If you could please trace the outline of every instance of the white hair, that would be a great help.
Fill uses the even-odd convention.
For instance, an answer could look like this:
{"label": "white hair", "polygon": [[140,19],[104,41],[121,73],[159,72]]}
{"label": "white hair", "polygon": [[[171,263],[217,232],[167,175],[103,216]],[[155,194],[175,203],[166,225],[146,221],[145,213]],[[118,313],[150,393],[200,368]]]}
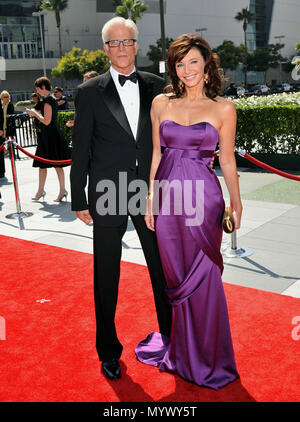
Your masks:
{"label": "white hair", "polygon": [[102,29],[102,39],[104,44],[108,39],[108,33],[109,31],[113,26],[122,24],[123,25],[131,30],[133,34],[133,38],[137,40],[138,38],[138,29],[135,23],[130,19],[126,19],[122,17],[115,17],[106,22]]}
{"label": "white hair", "polygon": [[3,90],[0,95],[0,99],[2,100],[2,97],[5,95],[9,97],[9,101],[11,101],[11,97],[8,91],[4,90]]}

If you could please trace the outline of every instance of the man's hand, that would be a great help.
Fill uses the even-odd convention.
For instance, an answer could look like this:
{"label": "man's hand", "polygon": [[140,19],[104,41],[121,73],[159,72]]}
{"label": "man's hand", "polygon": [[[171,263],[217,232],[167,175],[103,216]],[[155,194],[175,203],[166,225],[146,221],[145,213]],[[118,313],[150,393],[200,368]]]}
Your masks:
{"label": "man's hand", "polygon": [[0,138],[3,134],[3,130],[0,130]]}
{"label": "man's hand", "polygon": [[74,126],[74,120],[69,120],[66,122],[66,126],[69,127],[69,128]]}
{"label": "man's hand", "polygon": [[79,211],[76,211],[77,218],[78,218],[86,224],[88,224],[92,222],[93,220],[89,212],[89,210],[83,210]]}

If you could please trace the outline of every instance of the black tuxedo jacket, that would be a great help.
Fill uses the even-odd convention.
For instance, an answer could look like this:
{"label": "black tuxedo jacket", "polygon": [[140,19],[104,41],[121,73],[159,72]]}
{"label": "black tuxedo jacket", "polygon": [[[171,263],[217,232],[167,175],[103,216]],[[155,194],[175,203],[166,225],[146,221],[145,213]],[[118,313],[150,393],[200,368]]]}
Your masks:
{"label": "black tuxedo jacket", "polygon": [[[136,141],[133,135],[118,93],[109,70],[104,74],[94,78],[79,86],[75,102],[76,111],[73,132],[73,151],[72,156],[71,179],[72,211],[89,209],[94,221],[105,226],[118,226],[124,222],[126,215],[120,215],[117,200],[116,215],[99,215],[96,210],[96,202],[102,193],[96,192],[97,182],[106,179],[113,181],[117,189],[116,194],[118,199],[119,181],[119,172],[125,172],[127,177],[127,186],[132,180],[141,179],[148,183],[152,156],[152,129],[150,115],[150,110],[153,98],[163,91],[164,83],[163,79],[155,75],[145,72],[137,71],[140,96],[140,106],[138,127]],[[88,194],[88,202],[84,191],[89,177]],[[136,159],[138,163],[138,172],[136,168]]]}

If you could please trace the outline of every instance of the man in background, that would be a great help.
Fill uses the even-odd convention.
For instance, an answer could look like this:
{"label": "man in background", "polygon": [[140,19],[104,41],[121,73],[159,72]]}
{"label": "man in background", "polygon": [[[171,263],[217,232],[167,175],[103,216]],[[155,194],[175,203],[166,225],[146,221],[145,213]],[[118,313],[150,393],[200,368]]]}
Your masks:
{"label": "man in background", "polygon": [[63,95],[63,88],[59,87],[56,86],[54,89],[54,93],[53,95],[56,100],[57,104],[57,110],[59,111],[63,111],[68,109],[68,104],[66,96]]}

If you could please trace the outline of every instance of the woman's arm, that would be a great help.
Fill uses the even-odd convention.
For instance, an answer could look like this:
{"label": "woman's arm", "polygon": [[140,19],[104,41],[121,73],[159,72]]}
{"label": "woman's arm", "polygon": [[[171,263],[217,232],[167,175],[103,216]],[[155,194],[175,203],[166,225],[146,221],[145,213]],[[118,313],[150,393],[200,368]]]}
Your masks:
{"label": "woman's arm", "polygon": [[238,178],[234,150],[236,130],[236,120],[237,120],[235,107],[233,103],[225,99],[223,110],[222,120],[223,122],[220,130],[219,147],[219,161],[225,181],[235,213],[234,212],[235,217],[236,229],[240,228],[240,224],[242,212],[242,205],[240,195]]}
{"label": "woman's arm", "polygon": [[38,111],[34,109],[26,110],[27,113],[32,116],[37,118],[40,122],[47,126],[51,123],[52,117],[52,108],[49,103],[45,103],[44,108],[44,116],[41,115]]}
{"label": "woman's arm", "polygon": [[147,226],[150,230],[154,231],[154,217],[152,213],[152,206],[153,188],[154,180],[161,158],[161,151],[159,130],[160,126],[160,116],[162,105],[163,100],[162,95],[158,95],[160,96],[155,97],[153,101],[150,113],[152,125],[152,133],[153,149],[151,166],[149,180],[149,196],[147,206],[147,213],[145,216],[145,221]]}

